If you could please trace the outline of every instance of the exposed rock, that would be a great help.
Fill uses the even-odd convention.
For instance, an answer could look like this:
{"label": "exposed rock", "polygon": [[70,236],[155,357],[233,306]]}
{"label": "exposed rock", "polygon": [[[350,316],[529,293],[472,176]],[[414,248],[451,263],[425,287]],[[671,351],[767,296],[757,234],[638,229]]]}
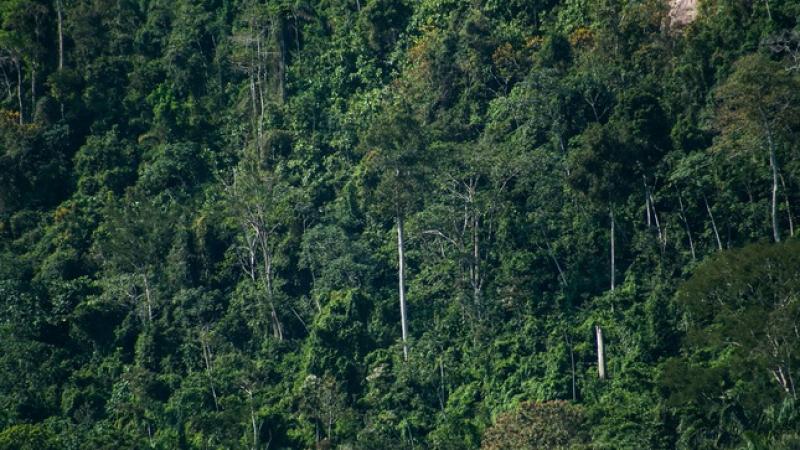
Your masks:
{"label": "exposed rock", "polygon": [[697,8],[698,0],[670,0],[670,6],[669,19],[670,27],[675,28],[680,28],[689,24],[694,21],[697,16]]}

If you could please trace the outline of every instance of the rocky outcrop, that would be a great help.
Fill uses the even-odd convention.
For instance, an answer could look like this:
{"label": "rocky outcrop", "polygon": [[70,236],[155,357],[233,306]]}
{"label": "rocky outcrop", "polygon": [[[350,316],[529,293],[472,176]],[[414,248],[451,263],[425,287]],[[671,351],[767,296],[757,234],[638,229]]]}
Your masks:
{"label": "rocky outcrop", "polygon": [[669,24],[671,28],[680,28],[689,24],[694,21],[697,16],[698,0],[670,0]]}

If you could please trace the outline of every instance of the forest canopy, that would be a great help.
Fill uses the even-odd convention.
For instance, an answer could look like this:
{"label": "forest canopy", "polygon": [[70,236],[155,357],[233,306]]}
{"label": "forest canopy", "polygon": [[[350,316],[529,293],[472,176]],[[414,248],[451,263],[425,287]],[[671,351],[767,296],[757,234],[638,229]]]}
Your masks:
{"label": "forest canopy", "polygon": [[796,0],[317,0],[1,0],[0,5],[0,419],[0,449],[701,449],[800,449],[800,244],[795,236],[800,195],[800,3]]}

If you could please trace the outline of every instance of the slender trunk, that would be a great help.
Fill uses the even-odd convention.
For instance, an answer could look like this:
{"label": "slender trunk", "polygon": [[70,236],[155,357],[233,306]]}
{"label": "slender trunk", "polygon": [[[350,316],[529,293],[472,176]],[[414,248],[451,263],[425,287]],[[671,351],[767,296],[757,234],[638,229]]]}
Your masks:
{"label": "slender trunk", "polygon": [[250,84],[251,102],[252,112],[251,119],[253,123],[253,127],[256,128],[255,119],[256,121],[258,107],[257,106],[256,81],[255,69],[253,69],[249,75],[250,79]]}
{"label": "slender trunk", "polygon": [[[58,70],[62,71],[64,67],[64,50],[63,27],[63,0],[56,0],[55,4],[57,16],[58,47],[59,55]],[[60,112],[62,120],[64,119],[64,103],[59,101]]]}
{"label": "slender trunk", "polygon": [[650,201],[650,196],[648,187],[646,183],[646,178],[643,177],[644,181],[645,202],[646,210],[646,223],[649,230],[652,224],[651,218]]}
{"label": "slender trunk", "polygon": [[793,216],[792,216],[788,193],[783,175],[782,176],[782,172],[780,175],[781,185],[784,193],[784,197],[787,214],[790,233],[790,237],[793,237],[794,235]]}
{"label": "slender trunk", "polygon": [[[312,298],[315,306],[317,310],[317,313],[321,313],[321,304],[317,295],[312,295]],[[316,278],[313,270],[311,271],[312,279],[312,286],[316,286]]]}
{"label": "slender trunk", "polygon": [[253,450],[258,450],[258,427],[256,423],[256,417],[254,408],[253,403],[253,398],[252,391],[248,391],[250,403],[250,410],[252,431],[253,441]]}
{"label": "slender trunk", "polygon": [[[771,216],[774,242],[780,242],[780,235],[777,214],[777,198],[779,177],[778,172],[779,172],[775,144],[772,135],[772,131],[764,118],[767,139],[769,150],[770,166],[772,174],[771,209]],[[762,111],[762,117],[765,115]]]}
{"label": "slender trunk", "polygon": [[603,338],[602,329],[598,324],[595,328],[596,334],[597,349],[598,367],[598,375],[601,380],[606,379],[606,368],[604,350],[604,342]]}
{"label": "slender trunk", "polygon": [[565,339],[569,347],[571,367],[571,377],[572,397],[573,401],[577,401],[576,377],[575,364],[574,351],[571,338],[569,338],[565,333]]}
{"label": "slender trunk", "polygon": [[693,242],[691,231],[688,221],[686,217],[681,195],[678,192],[678,196],[680,211],[680,216],[685,226],[692,257],[693,260],[696,260],[696,256],[695,249]]}
{"label": "slender trunk", "polygon": [[32,64],[31,71],[31,105],[32,107],[30,113],[30,117],[33,122],[35,120],[34,116],[36,112],[36,71],[34,66]]}
{"label": "slender trunk", "polygon": [[445,377],[443,364],[443,360],[441,357],[439,360],[440,383],[439,396],[440,409],[441,409],[443,416],[445,413],[445,398],[446,394],[445,387]]}
{"label": "slender trunk", "polygon": [[480,258],[479,235],[478,231],[479,227],[479,219],[476,213],[473,222],[473,268],[472,272],[473,302],[477,312],[480,321],[481,315],[481,308],[480,299],[482,283],[480,268]]}
{"label": "slender trunk", "polygon": [[275,305],[272,278],[272,262],[271,253],[268,248],[267,236],[263,236],[264,231],[259,231],[262,235],[260,244],[262,253],[262,257],[264,261],[264,273],[263,280],[270,309],[270,317],[272,324],[273,332],[273,336],[281,342],[283,339],[283,334],[282,325],[279,319]]}
{"label": "slender trunk", "polygon": [[544,234],[543,234],[549,255],[553,261],[557,269],[562,286],[567,286],[567,281],[565,275],[555,255],[551,245]]}
{"label": "slender trunk", "polygon": [[63,9],[62,0],[56,0],[55,4],[57,16],[58,43],[59,55],[59,60],[58,67],[59,71],[63,69],[64,65],[64,51],[63,28]]}
{"label": "slender trunk", "polygon": [[332,426],[335,418],[334,405],[334,400],[332,394],[329,392],[327,396],[328,404],[326,405],[327,409],[327,432],[326,436],[328,445],[333,445],[332,432]]}
{"label": "slender trunk", "polygon": [[775,151],[771,144],[770,155],[770,163],[772,171],[772,179],[771,211],[772,221],[773,235],[775,242],[780,242],[780,237],[777,213],[777,203],[778,181],[777,159]]}
{"label": "slender trunk", "polygon": [[718,246],[718,250],[722,250],[723,248],[716,223],[705,194],[703,194],[704,203],[711,222],[715,238]]}
{"label": "slender trunk", "polygon": [[148,314],[148,321],[152,323],[153,317],[152,306],[150,290],[148,278],[145,272],[142,275],[145,290],[146,306]]}
{"label": "slender trunk", "polygon": [[260,31],[256,43],[256,73],[257,79],[256,83],[258,95],[259,110],[257,120],[257,146],[259,157],[263,159],[262,147],[263,145],[263,123],[265,107],[264,94],[263,96],[265,82],[262,67],[262,60],[261,37]]}
{"label": "slender trunk", "polygon": [[652,193],[649,193],[650,203],[652,209],[653,217],[656,226],[658,238],[664,250],[666,246],[666,225],[663,231],[660,225],[660,220],[659,220],[655,205],[655,202],[653,198]]}
{"label": "slender trunk", "polygon": [[215,405],[215,410],[219,411],[219,406],[218,399],[213,380],[212,367],[211,358],[212,358],[209,344],[206,340],[206,336],[201,335],[201,346],[204,360],[206,368],[206,372],[209,379],[210,388],[212,393],[212,397]]}
{"label": "slender trunk", "polygon": [[403,350],[404,360],[408,360],[407,333],[407,317],[405,293],[405,284],[404,275],[405,269],[404,252],[403,219],[402,215],[398,213],[397,218],[398,257],[398,282],[400,306],[401,318],[401,323]]}
{"label": "slender trunk", "polygon": [[284,18],[282,15],[277,18],[278,25],[277,30],[277,40],[279,52],[279,58],[277,71],[278,83],[278,98],[280,103],[283,104],[286,98],[286,55],[285,28],[286,27]]}
{"label": "slender trunk", "polygon": [[22,88],[22,80],[20,63],[18,57],[15,56],[13,59],[15,65],[17,76],[17,96],[19,108],[19,124],[22,125],[24,124],[24,113],[23,109]]}
{"label": "slender trunk", "polygon": [[612,292],[615,288],[615,219],[613,209],[610,212],[610,219],[611,223],[610,230],[610,267],[611,271],[610,276],[610,287]]}

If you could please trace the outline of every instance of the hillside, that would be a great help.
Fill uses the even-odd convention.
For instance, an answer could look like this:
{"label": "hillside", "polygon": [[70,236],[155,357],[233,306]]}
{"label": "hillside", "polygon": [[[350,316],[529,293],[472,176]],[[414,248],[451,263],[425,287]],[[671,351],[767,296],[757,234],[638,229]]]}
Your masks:
{"label": "hillside", "polygon": [[99,449],[800,449],[800,407],[796,404],[800,362],[800,243],[795,237],[800,196],[800,1],[529,0],[1,0],[0,13],[0,450]]}

